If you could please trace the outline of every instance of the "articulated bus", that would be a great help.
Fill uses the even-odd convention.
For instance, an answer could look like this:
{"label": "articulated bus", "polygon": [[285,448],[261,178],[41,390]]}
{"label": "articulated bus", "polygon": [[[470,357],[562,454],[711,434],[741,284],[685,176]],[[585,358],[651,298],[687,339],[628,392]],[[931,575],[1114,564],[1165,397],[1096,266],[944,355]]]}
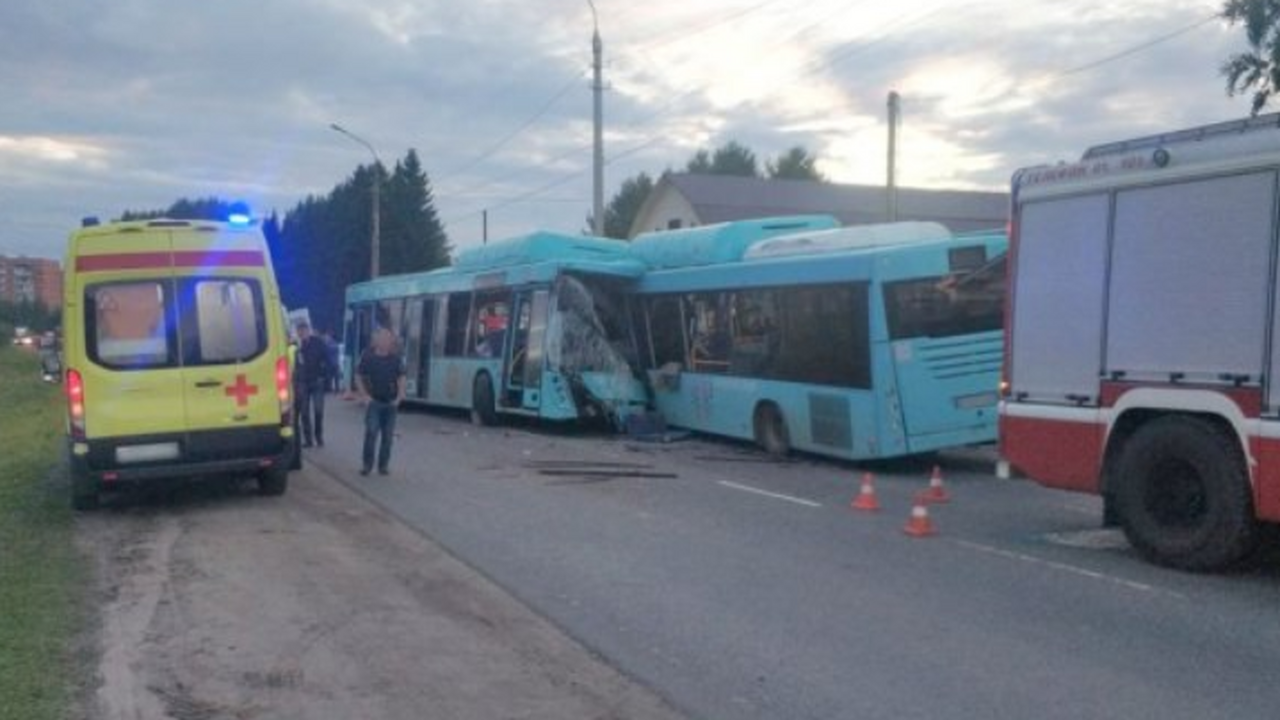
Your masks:
{"label": "articulated bus", "polygon": [[632,251],[650,266],[639,286],[636,312],[641,348],[656,407],[671,426],[756,442],[773,455],[798,450],[853,460],[920,454],[954,446],[994,442],[997,434],[997,406],[1001,364],[1006,238],[1002,231],[955,236],[936,222],[777,231],[788,219],[773,218],[646,234],[634,239]]}
{"label": "articulated bus", "polygon": [[345,323],[346,383],[377,326],[390,329],[399,339],[407,370],[407,401],[469,410],[475,424],[494,424],[502,414],[553,420],[608,419],[620,427],[631,413],[645,410],[648,392],[634,369],[635,345],[626,308],[627,293],[646,269],[620,241],[539,232],[461,252],[454,266],[425,273],[386,277],[354,285],[347,289]]}

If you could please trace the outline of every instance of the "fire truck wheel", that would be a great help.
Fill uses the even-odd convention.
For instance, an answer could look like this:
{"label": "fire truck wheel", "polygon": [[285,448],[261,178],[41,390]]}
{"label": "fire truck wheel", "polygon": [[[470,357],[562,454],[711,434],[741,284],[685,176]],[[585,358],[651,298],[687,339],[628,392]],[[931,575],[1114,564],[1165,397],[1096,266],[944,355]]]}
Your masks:
{"label": "fire truck wheel", "polygon": [[1153,562],[1190,571],[1204,572],[1228,569],[1250,555],[1258,539],[1258,526],[1253,513],[1251,490],[1240,449],[1231,436],[1206,420],[1187,416],[1166,416],[1154,420],[1138,429],[1123,447],[1118,462],[1114,492],[1115,509],[1125,533],[1134,547]]}
{"label": "fire truck wheel", "polygon": [[775,456],[785,456],[789,454],[791,449],[789,434],[785,419],[777,406],[771,402],[766,402],[758,405],[754,419],[754,432],[756,443],[769,454]]}
{"label": "fire truck wheel", "polygon": [[494,426],[497,422],[497,415],[495,407],[494,391],[490,377],[486,372],[478,373],[473,383],[473,394],[471,416],[472,424],[479,426]]}

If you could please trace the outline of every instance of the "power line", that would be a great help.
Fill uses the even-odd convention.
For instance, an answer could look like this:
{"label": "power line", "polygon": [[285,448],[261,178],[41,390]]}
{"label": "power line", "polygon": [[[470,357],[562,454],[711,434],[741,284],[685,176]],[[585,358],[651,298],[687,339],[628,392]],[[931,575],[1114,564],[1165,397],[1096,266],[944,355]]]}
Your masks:
{"label": "power line", "polygon": [[[861,42],[853,43],[845,49],[800,68],[787,82],[826,70],[864,53],[887,41],[897,32],[919,25],[945,9],[945,3],[940,4],[912,18],[910,12],[900,14],[878,27],[873,35]],[[1061,71],[1053,77],[1060,77],[1083,73],[1139,53],[1194,31],[1218,19],[1219,15],[1215,13],[1187,25],[1094,61]],[[504,200],[485,209],[499,209],[523,202],[580,177],[588,169],[577,169],[549,182]],[[706,88],[698,87],[681,93],[656,110],[622,127],[630,128],[649,123],[673,111],[681,101]],[[654,145],[664,137],[659,133],[654,133],[640,143],[610,158],[605,165],[610,165]],[[764,0],[746,8],[730,18],[691,31],[684,36],[692,36],[772,4],[773,0]],[[800,35],[826,22],[829,16],[800,29],[773,48],[789,43]],[[576,146],[545,162],[555,162],[590,149],[590,145]],[[455,217],[445,224],[480,215],[484,210],[475,210]],[[651,45],[663,45],[683,38],[678,37],[663,40]],[[494,185],[494,181],[471,188],[473,190]],[[853,2],[841,6],[841,10]]]}
{"label": "power line", "polygon": [[1058,73],[1059,77],[1085,72],[1115,61],[1126,58],[1155,46],[1189,33],[1216,20],[1220,19],[1220,15],[1217,13],[1203,18],[1191,24],[1105,57]]}
{"label": "power line", "polygon": [[680,42],[686,39],[703,34],[720,27],[736,21],[767,6],[777,3],[780,0],[763,0],[726,17],[721,15],[716,20],[693,29],[675,33],[666,37],[653,40],[628,48],[628,52],[633,53],[645,50],[651,50]]}
{"label": "power line", "polygon": [[541,118],[578,83],[579,78],[575,77],[553,94],[535,113],[472,160],[446,174],[447,179],[461,175],[485,161],[530,127]]}
{"label": "power line", "polygon": [[[487,211],[502,209],[528,200],[540,194],[561,186],[585,174],[588,170],[576,169],[552,181],[520,194],[505,199],[495,204],[489,205],[484,208],[461,213],[442,222],[447,226],[463,220],[478,216]],[[653,137],[613,156],[605,162],[606,167],[637,153],[659,142],[662,137]]]}
{"label": "power line", "polygon": [[[802,67],[799,71],[801,78],[866,51],[887,39],[890,30],[917,25],[943,9],[943,3],[931,9],[911,19],[911,12],[899,14],[877,28],[878,34],[869,41],[856,45],[853,49]],[[579,169],[555,180],[515,196],[504,202],[458,215],[445,224],[479,215],[486,210],[497,209],[521,202],[560,186],[588,171]],[[770,47],[771,51],[786,45],[815,28],[825,24],[829,19],[850,6],[860,4],[866,0],[855,0],[846,3],[814,22],[800,28]],[[623,126],[627,128],[650,122],[671,112],[682,100],[705,88],[698,87],[684,92],[643,118]],[[655,144],[664,138],[660,133],[653,133],[641,143],[610,158],[605,164],[609,165]],[[577,146],[546,161],[551,163],[590,149],[589,145]],[[495,185],[498,181],[491,181],[472,186],[461,192],[469,193]],[[767,4],[768,0],[746,10],[757,9]]]}

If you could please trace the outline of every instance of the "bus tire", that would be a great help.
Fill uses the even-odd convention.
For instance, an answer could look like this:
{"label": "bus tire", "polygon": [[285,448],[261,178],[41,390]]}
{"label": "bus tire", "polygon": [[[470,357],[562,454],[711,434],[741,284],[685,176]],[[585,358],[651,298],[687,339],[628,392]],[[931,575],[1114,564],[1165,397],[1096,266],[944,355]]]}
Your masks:
{"label": "bus tire", "polygon": [[258,491],[261,496],[281,496],[287,492],[289,467],[283,463],[278,463],[269,468],[261,471],[257,475]]}
{"label": "bus tire", "polygon": [[756,443],[768,454],[779,457],[788,455],[791,450],[790,438],[786,421],[777,405],[771,402],[759,404],[754,415],[754,433]]}
{"label": "bus tire", "polygon": [[86,472],[77,471],[73,469],[70,476],[71,506],[76,511],[90,511],[98,509],[100,502],[100,489],[97,482],[91,479]]}
{"label": "bus tire", "polygon": [[497,425],[497,417],[493,387],[490,376],[483,372],[476,375],[473,384],[471,420],[474,425],[484,427]]}
{"label": "bus tire", "polygon": [[1155,419],[1135,431],[1120,451],[1114,476],[1114,508],[1127,539],[1141,554],[1156,564],[1194,572],[1207,572],[1232,568],[1251,554],[1260,535],[1252,504],[1252,491],[1240,448],[1231,435],[1205,419],[1181,415],[1170,415]]}

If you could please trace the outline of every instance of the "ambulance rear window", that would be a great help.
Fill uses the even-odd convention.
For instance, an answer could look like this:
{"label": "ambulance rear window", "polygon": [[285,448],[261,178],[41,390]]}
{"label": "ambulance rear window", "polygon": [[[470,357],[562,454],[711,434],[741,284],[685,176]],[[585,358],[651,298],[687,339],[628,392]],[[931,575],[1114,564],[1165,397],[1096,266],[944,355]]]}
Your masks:
{"label": "ambulance rear window", "polygon": [[185,282],[180,305],[183,309],[183,363],[188,366],[244,362],[261,354],[267,347],[264,306],[259,284],[254,280],[225,278],[204,278]]}
{"label": "ambulance rear window", "polygon": [[177,365],[176,340],[173,328],[171,309],[172,304],[167,285],[159,280],[100,284],[86,288],[86,341],[90,357],[103,366],[121,369],[142,369]]}

